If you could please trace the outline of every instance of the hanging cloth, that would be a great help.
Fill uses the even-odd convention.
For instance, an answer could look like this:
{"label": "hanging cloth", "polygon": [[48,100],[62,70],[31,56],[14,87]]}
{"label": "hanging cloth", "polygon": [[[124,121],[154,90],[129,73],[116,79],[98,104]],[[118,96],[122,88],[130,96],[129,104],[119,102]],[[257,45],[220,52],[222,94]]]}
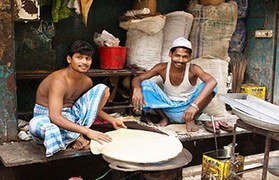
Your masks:
{"label": "hanging cloth", "polygon": [[84,24],[87,26],[88,16],[89,11],[91,6],[93,2],[93,0],[81,0],[81,10]]}

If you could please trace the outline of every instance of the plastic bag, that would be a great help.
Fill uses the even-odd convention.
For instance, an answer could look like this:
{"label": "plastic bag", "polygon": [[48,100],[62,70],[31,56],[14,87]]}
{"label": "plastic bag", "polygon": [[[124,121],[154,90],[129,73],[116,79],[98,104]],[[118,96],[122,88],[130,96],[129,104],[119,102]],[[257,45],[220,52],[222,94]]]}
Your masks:
{"label": "plastic bag", "polygon": [[94,39],[94,43],[99,46],[115,47],[119,46],[119,44],[120,42],[118,38],[116,38],[111,34],[104,30],[103,30],[101,34],[99,33],[95,33],[93,39]]}

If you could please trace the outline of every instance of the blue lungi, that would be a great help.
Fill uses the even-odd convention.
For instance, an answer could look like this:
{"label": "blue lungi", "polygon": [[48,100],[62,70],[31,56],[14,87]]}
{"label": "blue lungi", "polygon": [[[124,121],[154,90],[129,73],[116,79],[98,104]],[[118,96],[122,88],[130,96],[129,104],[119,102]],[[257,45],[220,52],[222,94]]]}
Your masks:
{"label": "blue lungi", "polygon": [[[151,109],[161,109],[169,119],[172,123],[185,123],[183,116],[185,111],[190,105],[198,96],[201,92],[206,83],[203,82],[198,85],[196,89],[187,101],[175,101],[170,99],[156,83],[151,80],[145,80],[141,82],[141,85],[142,91],[144,98],[146,104],[143,107],[143,111],[147,111]],[[213,92],[216,94],[217,92],[217,88],[215,88]]]}
{"label": "blue lungi", "polygon": [[[73,142],[79,137],[79,133],[69,131],[65,129],[58,127],[56,124],[52,123],[49,117],[49,113],[48,108],[37,104],[35,105],[33,113],[33,117],[29,123],[29,127],[30,133],[34,141],[39,144],[43,144],[46,148],[46,157],[50,157],[55,153],[61,150],[65,150],[67,146]],[[62,108],[62,115],[69,120],[79,125],[84,126],[89,128],[94,122],[97,116],[99,105],[107,86],[103,84],[98,84],[90,89],[77,100],[72,107]]]}

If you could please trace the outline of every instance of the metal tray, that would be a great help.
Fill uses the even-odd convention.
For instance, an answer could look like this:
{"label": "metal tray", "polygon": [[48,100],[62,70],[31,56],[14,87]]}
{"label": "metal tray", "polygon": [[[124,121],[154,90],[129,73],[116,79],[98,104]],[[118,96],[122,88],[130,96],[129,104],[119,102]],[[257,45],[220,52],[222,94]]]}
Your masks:
{"label": "metal tray", "polygon": [[231,106],[233,110],[232,110],[234,114],[238,116],[241,120],[253,126],[267,130],[277,132],[279,132],[279,106],[273,104],[263,100],[250,95],[238,93],[228,93],[230,94],[225,94],[220,96],[220,100]]}

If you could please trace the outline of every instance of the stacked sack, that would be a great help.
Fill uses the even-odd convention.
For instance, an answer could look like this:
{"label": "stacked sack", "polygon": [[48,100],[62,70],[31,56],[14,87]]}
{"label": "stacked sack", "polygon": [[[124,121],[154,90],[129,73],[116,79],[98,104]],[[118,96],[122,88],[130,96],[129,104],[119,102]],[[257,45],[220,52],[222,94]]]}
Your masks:
{"label": "stacked sack", "polygon": [[176,38],[181,37],[185,37],[187,40],[190,34],[193,20],[193,15],[189,13],[182,11],[174,11],[176,12],[172,12],[165,15],[166,16],[166,20],[165,25],[163,29],[163,37],[162,56],[162,62],[166,62],[170,61],[169,53],[172,43]]}
{"label": "stacked sack", "polygon": [[198,58],[203,56],[210,55],[229,62],[228,56],[229,58],[228,53],[229,43],[233,33],[236,27],[237,19],[237,3],[233,1],[229,1],[231,2],[221,4],[216,6],[211,6],[213,5],[207,6],[201,5],[197,3],[190,4],[188,10],[194,17],[192,28],[189,39],[192,43],[193,53],[193,58]]}
{"label": "stacked sack", "polygon": [[165,16],[156,13],[156,0],[145,0],[139,1],[135,0],[133,4],[133,10],[126,12],[125,16],[125,22],[123,19],[120,23],[120,27],[127,30],[127,34],[125,46],[127,47],[127,57],[126,62],[131,65],[135,65],[146,70],[150,70],[153,66],[161,62],[161,56],[163,40],[163,28],[165,24]]}
{"label": "stacked sack", "polygon": [[[125,45],[128,49],[127,50],[127,58],[126,60],[128,64],[134,64],[143,69],[148,70],[152,68],[155,65],[161,62],[161,54],[163,38],[163,27],[165,23],[165,17],[160,15],[146,18],[139,20],[133,20],[130,25],[127,26],[127,36]],[[124,26],[120,24],[121,27],[125,27]]]}
{"label": "stacked sack", "polygon": [[187,9],[194,17],[192,28],[189,39],[192,43],[193,52],[192,55],[193,58],[192,63],[196,64],[202,67],[204,71],[212,75],[218,82],[217,89],[218,87],[218,92],[209,105],[206,107],[205,112],[216,117],[226,117],[230,114],[226,110],[225,104],[219,100],[220,95],[228,93],[227,81],[228,83],[228,71],[229,63],[230,59],[228,53],[230,40],[235,30],[237,21],[238,13],[237,3],[233,1],[227,3],[214,1],[215,5],[207,4],[211,2],[205,0],[199,3],[195,1],[190,4]]}
{"label": "stacked sack", "polygon": [[[200,2],[196,1],[192,1],[187,8],[187,12],[183,11],[177,11],[166,14],[167,15],[154,14],[155,10],[153,9],[149,16],[141,16],[141,18],[133,18],[132,20],[120,22],[120,26],[128,31],[125,45],[128,49],[127,54],[127,63],[136,65],[147,70],[151,69],[156,64],[162,62],[168,62],[170,59],[168,54],[173,40],[182,36],[188,39],[192,42],[193,54],[192,52],[193,59],[192,63],[197,64],[214,77],[218,82],[218,93],[205,110],[210,115],[221,117],[225,117],[229,115],[226,110],[225,105],[219,98],[220,94],[225,94],[228,90],[227,84],[229,63],[230,59],[228,53],[230,40],[236,28],[238,13],[237,3],[233,1],[226,3],[222,0],[209,1],[207,0],[200,0]],[[140,1],[145,3],[145,6],[139,6],[142,8],[148,8],[148,1]],[[137,9],[136,12],[144,11],[144,9]],[[154,8],[154,1],[152,1],[152,8]],[[160,80],[155,80],[156,82],[160,84]]]}

